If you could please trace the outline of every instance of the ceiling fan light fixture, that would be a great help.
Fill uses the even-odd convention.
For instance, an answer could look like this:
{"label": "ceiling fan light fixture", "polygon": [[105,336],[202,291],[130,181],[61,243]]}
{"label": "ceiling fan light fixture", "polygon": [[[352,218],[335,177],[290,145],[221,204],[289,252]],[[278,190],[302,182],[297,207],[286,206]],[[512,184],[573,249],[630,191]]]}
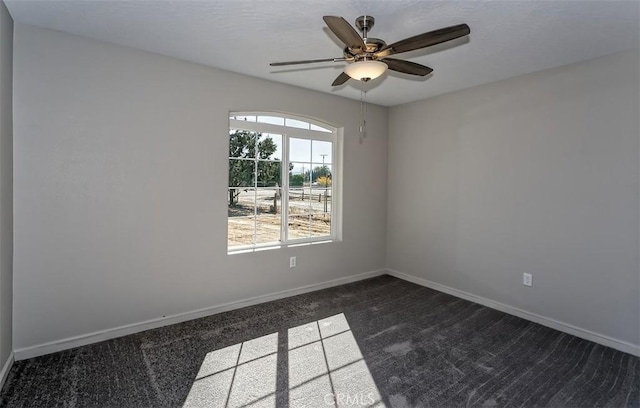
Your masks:
{"label": "ceiling fan light fixture", "polygon": [[344,69],[332,83],[333,87],[343,85],[350,79],[366,82],[379,77],[388,69],[392,71],[410,75],[425,77],[434,72],[432,68],[414,62],[388,57],[396,54],[400,54],[429,47],[469,35],[471,30],[467,24],[460,24],[427,32],[401,40],[389,45],[384,40],[373,38],[368,36],[369,31],[373,28],[375,20],[372,16],[367,15],[356,18],[356,27],[362,32],[362,36],[341,16],[322,16],[329,29],[345,47],[342,58],[331,58],[281,62],[270,63],[270,66],[280,66],[306,64],[324,62],[349,62]]}
{"label": "ceiling fan light fixture", "polygon": [[344,72],[351,78],[365,82],[379,77],[387,70],[388,65],[380,61],[370,60],[362,60],[364,61],[359,61],[346,65]]}

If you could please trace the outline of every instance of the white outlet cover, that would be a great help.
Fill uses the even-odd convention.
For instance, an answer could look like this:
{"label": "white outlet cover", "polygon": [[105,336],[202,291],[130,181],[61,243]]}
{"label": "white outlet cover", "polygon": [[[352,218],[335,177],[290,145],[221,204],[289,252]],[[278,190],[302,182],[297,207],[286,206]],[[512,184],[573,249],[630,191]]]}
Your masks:
{"label": "white outlet cover", "polygon": [[532,286],[532,275],[527,273],[523,273],[523,285],[528,286]]}

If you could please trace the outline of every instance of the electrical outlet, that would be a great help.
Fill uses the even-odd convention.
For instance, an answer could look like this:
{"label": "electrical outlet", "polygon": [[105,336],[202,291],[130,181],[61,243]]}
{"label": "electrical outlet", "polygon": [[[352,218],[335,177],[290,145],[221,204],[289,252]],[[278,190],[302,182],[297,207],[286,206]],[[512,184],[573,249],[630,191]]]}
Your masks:
{"label": "electrical outlet", "polygon": [[290,258],[290,268],[295,268],[296,266],[296,258],[297,257],[293,256],[291,257]]}
{"label": "electrical outlet", "polygon": [[531,287],[532,285],[532,274],[527,273],[523,273],[523,285]]}

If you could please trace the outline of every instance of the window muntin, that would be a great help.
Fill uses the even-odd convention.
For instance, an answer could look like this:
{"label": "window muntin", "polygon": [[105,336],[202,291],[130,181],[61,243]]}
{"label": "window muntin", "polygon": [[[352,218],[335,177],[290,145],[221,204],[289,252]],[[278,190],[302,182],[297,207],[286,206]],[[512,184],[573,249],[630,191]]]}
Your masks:
{"label": "window muntin", "polygon": [[301,119],[282,115],[264,114],[230,114],[228,207],[228,250],[232,252],[254,248],[332,240],[337,236],[335,195],[337,181],[334,176],[336,170],[335,159],[337,152],[337,130]]}

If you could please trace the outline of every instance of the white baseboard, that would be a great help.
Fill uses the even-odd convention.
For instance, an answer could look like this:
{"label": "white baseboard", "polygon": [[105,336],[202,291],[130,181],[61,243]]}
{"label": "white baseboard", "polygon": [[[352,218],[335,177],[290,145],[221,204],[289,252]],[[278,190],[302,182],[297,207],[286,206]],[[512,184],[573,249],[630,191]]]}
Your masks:
{"label": "white baseboard", "polygon": [[14,350],[16,360],[22,360],[107,340],[169,325],[204,317],[245,307],[280,299],[319,290],[362,280],[386,274],[386,270],[377,270],[359,274],[278,292],[206,308],[150,320],[68,338],[56,341]]}
{"label": "white baseboard", "polygon": [[2,389],[4,385],[10,370],[15,360],[14,352],[12,351],[9,355],[7,359],[0,372],[0,390]]}
{"label": "white baseboard", "polygon": [[542,325],[557,330],[609,347],[634,355],[640,356],[640,346],[591,331],[573,325],[540,315],[499,302],[421,278],[394,270],[387,269],[387,273],[392,276],[460,298],[489,307]]}

